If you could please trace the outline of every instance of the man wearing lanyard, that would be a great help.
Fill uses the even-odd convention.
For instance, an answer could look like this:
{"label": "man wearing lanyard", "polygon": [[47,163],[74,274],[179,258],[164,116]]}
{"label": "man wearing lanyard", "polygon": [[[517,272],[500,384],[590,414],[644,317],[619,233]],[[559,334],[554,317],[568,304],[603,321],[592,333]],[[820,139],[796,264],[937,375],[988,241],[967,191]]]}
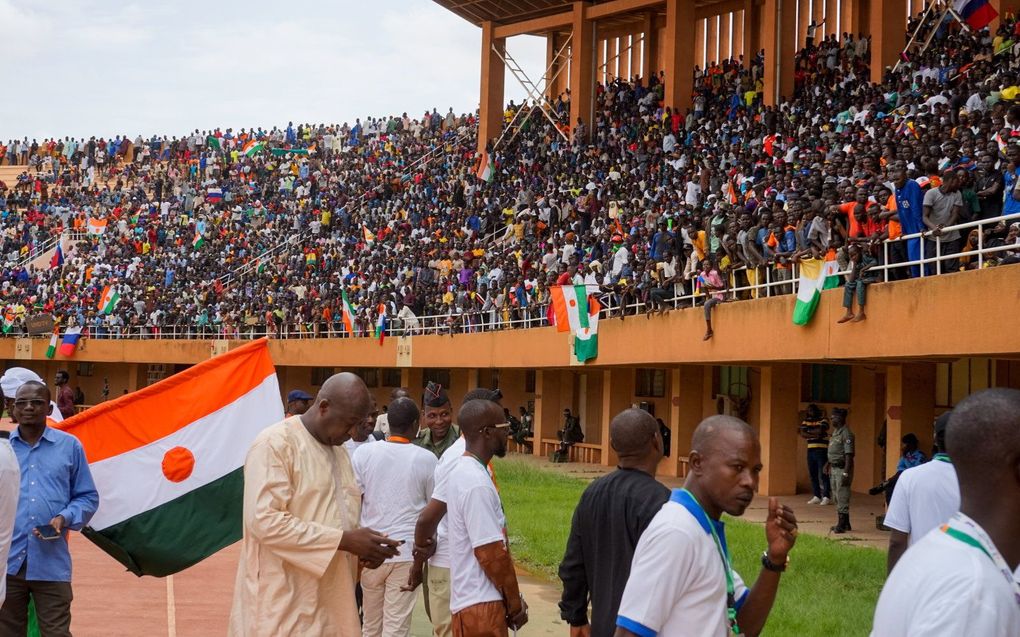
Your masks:
{"label": "man wearing lanyard", "polygon": [[457,416],[465,439],[466,451],[448,471],[445,497],[448,507],[450,554],[450,607],[454,637],[507,637],[510,628],[515,631],[528,622],[528,609],[520,592],[507,541],[506,523],[500,499],[487,466],[493,456],[505,456],[509,426],[499,405],[489,400],[477,399],[466,402]]}
{"label": "man wearing lanyard", "polygon": [[695,430],[689,460],[690,471],[683,489],[676,490],[639,539],[617,619],[616,637],[695,636],[758,635],[764,626],[797,535],[797,522],[792,510],[770,497],[765,532],[767,542],[758,579],[750,590],[731,566],[722,513],[740,517],[753,500],[761,469],[759,440],[751,426],[731,416],[713,416],[704,420]]}
{"label": "man wearing lanyard", "polygon": [[387,410],[389,438],[385,441],[359,447],[351,459],[356,480],[363,495],[361,526],[375,529],[384,535],[401,543],[398,555],[388,559],[377,569],[363,571],[361,579],[363,591],[363,637],[410,635],[411,617],[416,598],[414,591],[400,591],[401,586],[406,583],[411,568],[414,527],[419,514],[431,498],[434,473],[438,460],[433,453],[410,443],[417,433],[419,411],[414,401],[407,397],[400,397],[390,403]]}
{"label": "man wearing lanyard", "polygon": [[951,412],[945,412],[935,421],[935,441],[940,453],[935,454],[932,461],[906,470],[898,477],[884,522],[891,530],[887,564],[889,573],[906,549],[924,537],[929,531],[950,519],[960,508],[960,493],[956,472],[949,456],[945,452],[945,435]]}
{"label": "man wearing lanyard", "polygon": [[1020,445],[1020,391],[1012,389],[986,389],[961,401],[954,410],[946,431],[947,450],[959,482],[960,511],[909,548],[897,562],[884,587],[875,611],[872,637],[897,637],[911,635],[979,635],[983,637],[1014,637],[1020,633],[1020,587],[1014,573],[1020,563]]}

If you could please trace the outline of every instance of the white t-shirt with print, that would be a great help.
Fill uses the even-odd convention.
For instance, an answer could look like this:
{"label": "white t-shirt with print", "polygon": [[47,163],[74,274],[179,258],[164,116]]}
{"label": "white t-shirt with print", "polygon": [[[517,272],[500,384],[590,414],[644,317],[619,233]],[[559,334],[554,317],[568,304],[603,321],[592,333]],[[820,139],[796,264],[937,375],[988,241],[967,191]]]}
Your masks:
{"label": "white t-shirt with print", "polygon": [[[448,504],[446,488],[448,473],[458,458],[463,457],[466,450],[466,442],[462,435],[444,452],[439,460],[435,470],[434,487],[432,498]],[[437,530],[436,549],[429,561],[430,566],[441,568],[450,568],[450,562],[449,549],[447,541],[449,527],[448,522],[449,514],[440,521]]]}
{"label": "white t-shirt with print", "polygon": [[475,548],[499,541],[505,543],[505,519],[499,497],[487,468],[472,456],[460,456],[453,464],[447,475],[446,494],[448,507],[450,563],[450,609],[451,615],[476,604],[502,600],[502,595],[485,573],[474,554]]}
{"label": "white t-shirt with print", "polygon": [[960,493],[956,471],[951,463],[933,459],[927,463],[905,470],[897,480],[884,522],[885,525],[898,531],[909,534],[909,545],[914,545],[919,541],[931,530],[946,522],[960,510]]}
{"label": "white t-shirt with print", "polygon": [[419,515],[428,503],[432,493],[435,468],[438,461],[432,452],[412,444],[386,441],[360,446],[352,458],[352,465],[357,483],[363,495],[360,524],[396,540],[403,540],[404,544],[399,547],[399,554],[386,562],[411,562],[414,542],[415,526]]}
{"label": "white t-shirt with print", "polygon": [[[6,565],[13,535],[13,531],[20,491],[20,467],[16,456],[8,440],[0,439],[0,564]],[[6,591],[6,577],[0,577],[0,606],[4,602]]]}
{"label": "white t-shirt with print", "polygon": [[[630,574],[620,604],[617,625],[639,635],[655,634],[672,637],[724,637],[729,634],[726,578],[722,560],[708,525],[715,524],[721,540],[726,542],[722,523],[711,521],[689,495],[677,489],[671,498],[655,516],[640,538],[636,547]],[[734,571],[734,596],[738,610],[746,600],[748,590],[740,576]]]}

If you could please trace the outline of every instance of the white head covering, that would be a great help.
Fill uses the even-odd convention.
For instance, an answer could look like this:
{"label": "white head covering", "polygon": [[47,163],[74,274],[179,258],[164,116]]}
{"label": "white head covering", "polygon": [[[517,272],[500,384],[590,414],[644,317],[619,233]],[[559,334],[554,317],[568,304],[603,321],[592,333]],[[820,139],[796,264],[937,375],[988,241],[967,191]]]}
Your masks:
{"label": "white head covering", "polygon": [[[26,368],[18,367],[14,367],[6,370],[0,379],[0,387],[5,398],[14,399],[19,388],[28,382],[33,381],[45,384],[42,378],[34,372]],[[49,417],[56,422],[61,422],[63,418],[55,402],[51,401],[52,411]]]}

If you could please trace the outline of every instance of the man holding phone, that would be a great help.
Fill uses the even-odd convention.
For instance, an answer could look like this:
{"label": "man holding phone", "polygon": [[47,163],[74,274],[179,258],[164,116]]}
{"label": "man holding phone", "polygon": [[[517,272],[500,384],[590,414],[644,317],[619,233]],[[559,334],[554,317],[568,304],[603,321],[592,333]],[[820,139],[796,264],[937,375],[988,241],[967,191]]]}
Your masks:
{"label": "man holding phone", "polygon": [[66,539],[68,530],[80,530],[91,518],[98,507],[99,499],[82,446],[75,437],[47,426],[47,418],[52,408],[49,388],[37,381],[28,381],[17,390],[12,407],[12,415],[17,427],[10,434],[10,443],[20,466],[20,493],[10,551],[7,561],[7,597],[0,611],[0,637],[20,637],[26,634],[29,596],[35,601],[40,631],[45,637],[70,636],[72,590],[71,585],[71,559]]}

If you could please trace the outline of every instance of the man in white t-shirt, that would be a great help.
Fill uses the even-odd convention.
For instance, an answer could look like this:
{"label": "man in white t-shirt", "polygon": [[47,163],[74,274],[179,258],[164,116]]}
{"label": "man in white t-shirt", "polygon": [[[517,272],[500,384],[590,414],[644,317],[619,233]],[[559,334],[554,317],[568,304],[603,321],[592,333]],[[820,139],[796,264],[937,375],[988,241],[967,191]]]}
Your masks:
{"label": "man in white t-shirt", "polygon": [[[382,439],[388,438],[390,431],[388,421],[388,414],[385,411],[376,417],[374,431],[380,434]],[[391,391],[390,398],[390,403],[402,397],[408,397],[410,392],[405,388],[396,388]],[[417,431],[413,437],[412,435],[412,439],[417,436]]]}
{"label": "man in white t-shirt", "polygon": [[[943,452],[935,455],[930,462],[905,470],[897,479],[884,524],[892,530],[889,542],[887,566],[890,573],[907,548],[921,539],[930,531],[948,520],[960,509],[960,494],[956,471],[948,455]],[[935,442],[940,450],[945,450],[945,434],[951,412],[945,412],[935,422]]]}
{"label": "man in white t-shirt", "polygon": [[356,450],[362,446],[377,441],[372,435],[376,420],[376,410],[374,398],[372,399],[373,409],[366,420],[358,427],[351,431],[352,436],[342,444],[349,456],[352,460]]}
{"label": "man in white t-shirt", "polygon": [[412,565],[412,550],[415,522],[431,497],[435,467],[438,463],[435,455],[410,443],[417,432],[419,411],[414,401],[406,396],[392,401],[388,407],[390,434],[388,440],[360,447],[354,455],[352,463],[357,483],[363,494],[361,526],[370,528],[402,543],[398,555],[385,561],[381,567],[363,572],[361,581],[363,592],[363,637],[397,637],[410,635],[411,616],[416,600],[415,591],[402,591]]}
{"label": "man in white t-shirt", "polygon": [[[0,564],[6,566],[11,543],[20,490],[20,469],[18,461],[10,444],[7,439],[0,439]],[[6,596],[6,577],[0,577],[0,606],[2,606]]]}
{"label": "man in white t-shirt", "polygon": [[678,489],[656,515],[638,541],[618,615],[616,636],[722,637],[736,633],[758,636],[765,624],[797,534],[797,522],[792,510],[770,497],[765,532],[767,547],[762,556],[762,569],[752,589],[748,589],[738,574],[732,570],[721,513],[740,517],[753,500],[761,469],[759,440],[753,429],[741,420],[728,416],[713,416],[702,421],[694,432],[689,460],[690,471],[683,489]]}
{"label": "man in white t-shirt", "polygon": [[1014,637],[1020,633],[1020,587],[1013,573],[1020,564],[1020,449],[1020,391],[1013,389],[988,389],[969,396],[955,407],[946,432],[947,449],[956,470],[960,491],[960,512],[913,544],[899,560],[884,586],[875,611],[872,637],[894,637],[938,635]]}
{"label": "man in white t-shirt", "polygon": [[[460,436],[442,455],[436,468],[432,498],[419,517],[415,530],[414,562],[405,589],[414,591],[424,580],[426,585],[425,592],[426,609],[433,626],[433,637],[451,637],[452,631],[450,608],[450,562],[448,540],[447,502],[445,492],[449,472],[457,459],[464,455],[466,447],[464,436]],[[490,401],[498,405],[502,395],[499,390],[479,388],[467,392],[463,403],[478,399]],[[427,574],[423,571],[427,561]]]}
{"label": "man in white t-shirt", "polygon": [[506,454],[509,425],[500,406],[489,400],[476,399],[466,402],[459,411],[458,419],[465,441],[466,453],[455,460],[446,478],[446,501],[448,506],[450,557],[450,607],[454,637],[507,637],[510,628],[516,630],[526,624],[528,617],[527,607],[520,593],[512,559],[508,549],[506,523],[499,496],[488,469],[488,463],[493,456],[501,457]]}

